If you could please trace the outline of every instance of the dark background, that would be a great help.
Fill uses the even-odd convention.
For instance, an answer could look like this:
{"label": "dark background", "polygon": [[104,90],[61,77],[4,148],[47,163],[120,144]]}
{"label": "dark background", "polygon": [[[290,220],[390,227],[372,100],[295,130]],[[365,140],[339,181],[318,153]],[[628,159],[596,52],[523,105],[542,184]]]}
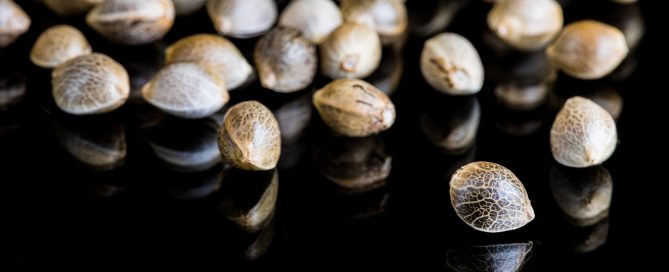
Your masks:
{"label": "dark background", "polygon": [[[613,199],[608,220],[597,227],[608,228],[607,242],[591,253],[575,254],[572,247],[593,232],[595,227],[578,228],[568,224],[555,202],[548,184],[549,171],[555,164],[549,151],[548,132],[559,105],[550,102],[531,112],[512,112],[496,102],[493,92],[496,82],[489,76],[482,91],[476,96],[481,106],[481,122],[475,147],[462,156],[445,155],[426,141],[418,121],[425,111],[457,103],[457,99],[438,94],[426,84],[419,71],[419,57],[425,38],[411,36],[402,52],[404,68],[401,83],[392,98],[397,108],[396,125],[379,136],[393,161],[391,174],[383,187],[364,194],[350,195],[342,193],[321,174],[313,153],[338,141],[329,135],[315,112],[305,134],[296,145],[298,162],[293,166],[279,169],[280,191],[268,251],[252,262],[241,256],[258,235],[244,233],[222,215],[217,207],[224,195],[219,191],[201,199],[179,200],[170,195],[170,188],[196,186],[222,171],[219,165],[203,173],[175,174],[157,159],[146,142],[153,130],[140,128],[136,112],[149,109],[129,105],[102,117],[72,118],[61,113],[52,102],[49,73],[31,65],[28,54],[40,31],[60,22],[74,25],[84,32],[96,51],[106,53],[122,63],[152,61],[152,53],[189,34],[215,32],[204,10],[188,17],[180,17],[161,43],[133,48],[106,42],[84,24],[82,17],[60,19],[34,1],[18,1],[32,18],[31,30],[8,48],[0,49],[0,71],[4,74],[19,74],[27,80],[27,95],[22,103],[0,111],[0,193],[3,230],[0,235],[10,271],[73,270],[184,268],[191,270],[233,270],[277,268],[298,269],[387,269],[410,266],[413,270],[447,270],[446,251],[469,246],[533,241],[532,253],[523,271],[570,271],[609,270],[620,267],[653,265],[649,245],[663,236],[654,208],[662,191],[656,187],[665,180],[656,178],[652,155],[662,154],[661,135],[653,130],[665,123],[661,94],[666,88],[666,49],[663,42],[669,35],[666,20],[656,14],[663,9],[649,5],[656,1],[639,1],[646,29],[642,43],[630,55],[638,64],[625,80],[609,77],[588,83],[559,74],[551,101],[603,88],[615,89],[623,98],[623,110],[617,122],[620,143],[612,157],[604,164],[613,177]],[[480,233],[466,226],[454,213],[449,201],[448,186],[451,170],[470,160],[494,161],[512,169],[527,187],[537,219],[519,230],[498,234]],[[102,132],[123,125],[128,154],[123,165],[110,171],[93,171],[67,153],[55,133],[61,125],[67,129]],[[498,56],[482,39],[489,4],[471,0],[446,30],[466,35],[477,47],[487,68],[514,60],[519,53]],[[231,93],[232,103],[256,98],[274,109],[323,86],[329,80],[318,77],[309,89],[295,94],[276,94],[255,85]],[[565,7],[565,23],[584,18],[610,20],[612,14],[626,8],[603,1],[560,1]],[[433,1],[407,1],[413,15],[432,10]],[[536,125],[536,130],[526,135],[513,135],[507,126]],[[255,40],[234,40],[250,61]],[[163,137],[187,142],[189,136],[167,131]]]}

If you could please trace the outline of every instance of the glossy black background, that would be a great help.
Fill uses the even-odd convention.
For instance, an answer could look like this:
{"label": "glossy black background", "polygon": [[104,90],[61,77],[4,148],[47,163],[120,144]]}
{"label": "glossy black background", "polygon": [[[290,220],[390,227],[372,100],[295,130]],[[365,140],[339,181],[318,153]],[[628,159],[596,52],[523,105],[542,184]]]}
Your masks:
{"label": "glossy black background", "polygon": [[[31,30],[10,47],[0,50],[0,70],[23,74],[28,79],[28,95],[23,103],[0,112],[0,163],[1,175],[2,244],[9,252],[7,264],[16,271],[40,271],[48,268],[73,270],[182,268],[192,270],[295,269],[387,269],[410,266],[414,270],[447,270],[445,252],[450,248],[474,245],[534,241],[534,249],[523,271],[568,271],[609,270],[625,265],[637,266],[650,265],[644,245],[660,236],[661,231],[654,224],[651,199],[653,183],[664,182],[638,173],[647,174],[644,158],[662,145],[652,140],[649,122],[665,122],[652,97],[667,87],[661,79],[667,59],[661,44],[669,35],[665,23],[645,0],[640,4],[647,23],[645,37],[636,52],[639,66],[627,80],[617,81],[608,78],[594,82],[582,82],[560,74],[555,91],[561,95],[610,85],[624,97],[623,111],[618,121],[620,143],[614,155],[604,165],[613,175],[614,189],[607,242],[594,252],[580,255],[571,252],[568,245],[580,233],[565,222],[552,196],[547,180],[552,161],[548,141],[548,133],[556,109],[547,105],[540,110],[521,114],[511,114],[495,102],[490,83],[477,95],[483,113],[476,146],[470,154],[477,160],[495,161],[512,169],[527,187],[537,216],[533,222],[519,230],[501,234],[485,234],[470,229],[459,220],[450,206],[447,189],[450,169],[461,159],[440,153],[423,138],[418,120],[426,104],[452,99],[437,94],[425,83],[417,67],[424,38],[410,37],[404,51],[404,71],[401,84],[392,98],[397,108],[398,118],[393,128],[380,135],[393,159],[392,172],[386,186],[366,197],[352,198],[338,194],[335,187],[321,175],[313,160],[313,151],[330,139],[316,114],[302,141],[307,150],[295,168],[279,170],[280,186],[273,241],[268,251],[255,262],[244,261],[239,255],[248,239],[216,210],[216,195],[201,200],[177,200],[165,193],[166,175],[146,144],[141,129],[132,128],[128,117],[133,112],[126,107],[106,117],[126,123],[127,157],[123,166],[111,172],[92,172],[71,157],[58,142],[53,131],[53,120],[67,118],[55,108],[50,97],[49,74],[31,65],[27,55],[38,34],[48,26],[63,22],[78,26],[90,40],[95,51],[107,53],[117,59],[145,58],[151,47],[129,48],[108,43],[84,25],[82,18],[59,19],[34,1],[19,1],[33,19]],[[497,60],[481,40],[488,4],[471,1],[447,30],[463,34],[475,44],[487,66]],[[186,18],[178,18],[174,27],[162,44],[169,44],[186,35],[202,32],[214,33],[205,11]],[[612,6],[608,1],[561,1],[569,4],[565,9],[566,23],[578,19],[605,16]],[[233,102],[258,98],[272,108],[305,94],[281,95],[262,90],[256,85],[231,93]],[[511,136],[498,127],[500,120],[542,122],[539,130],[528,136]],[[385,212],[363,220],[346,220],[349,214],[386,198]],[[95,198],[91,193],[98,184],[115,184],[125,189],[109,198]],[[234,41],[248,55],[256,40]],[[408,1],[411,10],[430,9],[413,1]],[[319,77],[310,89],[317,89],[328,81]]]}

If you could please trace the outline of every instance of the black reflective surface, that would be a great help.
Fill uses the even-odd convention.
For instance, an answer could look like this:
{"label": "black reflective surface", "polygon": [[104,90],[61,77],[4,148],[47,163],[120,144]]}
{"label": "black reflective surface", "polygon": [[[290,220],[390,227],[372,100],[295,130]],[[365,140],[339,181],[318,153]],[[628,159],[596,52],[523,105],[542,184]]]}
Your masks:
{"label": "black reflective surface", "polygon": [[[52,103],[49,73],[32,65],[27,57],[32,44],[42,30],[59,22],[75,25],[87,35],[95,51],[106,53],[122,63],[130,72],[133,83],[140,87],[163,62],[161,53],[165,46],[189,34],[214,31],[204,11],[178,20],[163,41],[148,46],[128,47],[107,42],[83,24],[83,17],[60,19],[34,1],[19,1],[33,19],[31,30],[8,48],[0,49],[0,172],[3,232],[0,246],[9,252],[9,271],[78,270],[114,270],[178,268],[190,270],[306,269],[387,270],[405,266],[415,270],[476,271],[483,267],[500,269],[522,267],[523,271],[605,271],[626,266],[637,268],[654,264],[647,255],[654,251],[645,244],[665,235],[655,220],[654,184],[667,182],[654,176],[646,162],[663,144],[649,137],[660,135],[651,130],[665,120],[661,99],[653,98],[666,90],[666,55],[662,40],[669,38],[667,24],[646,0],[638,6],[617,6],[606,1],[564,1],[566,23],[583,18],[596,18],[623,27],[645,22],[643,37],[619,69],[605,79],[587,82],[544,70],[540,56],[517,52],[500,45],[486,29],[485,16],[490,4],[472,0],[448,7],[461,7],[446,30],[461,33],[475,44],[486,66],[486,85],[476,97],[456,98],[438,94],[421,77],[418,61],[425,37],[416,35],[431,30],[422,14],[451,14],[437,8],[437,1],[407,1],[416,32],[410,35],[401,54],[384,48],[384,57],[392,57],[369,79],[389,93],[397,108],[397,121],[391,129],[371,138],[352,140],[332,136],[309,104],[310,94],[330,81],[319,76],[307,90],[292,94],[278,94],[261,88],[257,82],[231,93],[231,104],[255,98],[267,105],[282,122],[284,148],[278,168],[276,204],[271,204],[272,172],[249,174],[231,172],[218,162],[215,129],[222,119],[223,112],[199,121],[177,120],[141,102],[137,95],[115,113],[91,117],[66,116]],[[550,182],[557,170],[549,150],[548,133],[555,114],[566,98],[576,94],[591,97],[616,115],[620,143],[612,157],[603,165],[612,182],[612,198],[608,215],[583,225],[572,222],[558,204]],[[463,164],[477,160],[493,161],[508,167],[525,183],[537,218],[519,230],[498,234],[479,233],[465,225],[453,212],[448,195],[448,182],[453,171]],[[530,107],[517,107],[500,97],[499,87],[540,93]],[[238,222],[251,222],[254,208],[270,204],[271,210],[263,213],[258,227],[248,228]],[[250,60],[256,40],[233,40]],[[478,127],[471,143],[446,145],[467,138],[472,126]],[[572,174],[556,174],[563,185]],[[351,189],[351,183],[366,185]]]}

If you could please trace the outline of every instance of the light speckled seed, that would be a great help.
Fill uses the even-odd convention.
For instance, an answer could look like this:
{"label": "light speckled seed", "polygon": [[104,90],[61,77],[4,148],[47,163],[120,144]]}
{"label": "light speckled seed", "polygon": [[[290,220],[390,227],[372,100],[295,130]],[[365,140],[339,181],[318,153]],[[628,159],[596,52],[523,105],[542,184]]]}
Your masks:
{"label": "light speckled seed", "polygon": [[233,90],[246,82],[253,73],[253,69],[238,49],[233,43],[226,39],[217,35],[207,34],[195,34],[181,39],[166,49],[166,63],[183,62],[196,62],[201,65],[209,66],[212,71],[219,72],[224,79],[228,90]]}
{"label": "light speckled seed", "polygon": [[511,272],[516,272],[521,271],[526,259],[530,254],[533,245],[531,241],[527,243],[515,243],[479,246],[451,249],[447,253],[447,266],[457,272],[477,272],[488,271]]}
{"label": "light speckled seed", "polygon": [[600,221],[608,215],[609,208],[611,203],[613,184],[611,175],[605,167],[601,166],[597,166],[581,169],[574,169],[557,166],[552,166],[549,176],[549,183],[554,197],[559,207],[570,220],[574,224],[578,226],[590,226]]}
{"label": "light speckled seed", "polygon": [[591,20],[582,20],[567,25],[555,41],[550,46],[546,48],[546,52],[551,62],[568,75],[581,79],[597,79],[605,76],[612,72],[623,60],[628,53],[628,49],[625,37],[621,31],[613,27],[603,23]]}
{"label": "light speckled seed", "polygon": [[391,100],[384,93],[365,81],[353,79],[340,79],[332,82],[316,92],[313,97],[313,103],[325,123],[335,132],[351,137],[363,137],[378,133],[391,127],[395,120],[395,108]]}
{"label": "light speckled seed", "polygon": [[339,7],[331,0],[292,0],[283,11],[279,20],[279,25],[294,28],[302,32],[305,38],[315,44],[319,44],[327,38],[338,26],[342,24],[343,20]]}
{"label": "light speckled seed", "polygon": [[450,195],[451,203],[458,216],[469,226],[480,231],[493,233],[513,230],[522,227],[534,219],[535,215],[526,191],[520,180],[507,168],[495,163],[478,161],[468,164],[457,170],[450,180]]}
{"label": "light speckled seed", "polygon": [[31,20],[30,18],[21,7],[11,0],[0,0],[0,48],[5,47],[14,42],[18,37],[27,32],[31,24]]}
{"label": "light speckled seed", "polygon": [[258,36],[267,31],[272,27],[277,19],[278,13],[275,0],[209,0],[207,3],[207,10],[217,32],[222,35],[238,38],[250,38]]}
{"label": "light speckled seed", "polygon": [[399,38],[402,34],[406,32],[408,24],[408,16],[406,7],[403,0],[343,0],[341,3],[341,10],[346,22],[352,22],[368,26],[379,34],[383,44],[388,44]]}
{"label": "light speckled seed", "polygon": [[95,6],[105,1],[106,0],[43,0],[44,4],[52,11],[61,16],[69,16],[82,14],[87,12]]}
{"label": "light speckled seed", "polygon": [[179,117],[193,119],[205,117],[210,115],[221,109],[229,100],[229,95],[225,86],[224,80],[217,74],[206,68],[195,63],[184,62],[170,64],[159,71],[154,78],[143,87],[142,94],[146,101],[166,112]]}
{"label": "light speckled seed", "polygon": [[507,43],[519,49],[528,50],[535,50],[543,47],[555,36],[559,33],[563,24],[563,16],[562,9],[557,1],[553,0],[504,0],[496,3],[488,14],[487,21],[490,28],[503,40]]}
{"label": "light speckled seed", "polygon": [[45,30],[37,39],[30,53],[30,59],[34,64],[43,68],[53,68],[69,60],[82,55],[90,54],[92,50],[91,46],[83,34],[76,28],[66,25],[58,25]]}
{"label": "light speckled seed", "polygon": [[552,153],[555,160],[561,164],[570,167],[582,168],[600,164],[609,158],[615,150],[617,142],[617,134],[615,122],[610,114],[604,109],[592,101],[586,98],[576,96],[568,99],[556,117],[550,133],[550,141]]}
{"label": "light speckled seed", "polygon": [[128,75],[124,67],[106,55],[95,53],[77,57],[60,65],[53,70],[51,75],[52,79],[53,96],[56,103],[59,108],[68,113],[78,115],[96,114],[108,112],[116,109],[123,105],[128,98],[130,88]]}
{"label": "light speckled seed", "polygon": [[269,109],[262,104],[256,101],[246,101],[237,104],[229,109],[224,118],[224,123],[219,129],[219,146],[223,160],[234,167],[246,170],[268,170],[276,167],[281,151],[281,139],[279,126],[277,120]]}
{"label": "light speckled seed", "polygon": [[431,86],[441,92],[452,95],[463,95],[478,93],[482,87],[484,78],[484,69],[479,55],[476,49],[466,38],[458,34],[452,33],[442,33],[426,41],[421,56],[421,70],[424,77]]}
{"label": "light speckled seed", "polygon": [[376,32],[365,26],[353,23],[344,23],[335,30],[320,46],[320,56],[321,72],[325,75],[333,79],[344,78],[363,78],[371,74],[378,66],[381,60],[382,48],[379,38]]}
{"label": "light speckled seed", "polygon": [[92,9],[86,17],[87,24],[101,35],[111,41],[128,45],[136,45],[149,43],[161,39],[170,29],[174,22],[175,12],[173,3],[169,0],[145,0],[141,1],[131,0],[106,0],[101,4]]}
{"label": "light speckled seed", "polygon": [[197,11],[205,5],[207,0],[172,0],[173,3],[175,8],[176,14],[179,16],[184,16],[192,14]]}
{"label": "light speckled seed", "polygon": [[294,92],[305,88],[312,82],[317,70],[317,59],[315,46],[302,36],[299,31],[286,27],[277,27],[263,36],[258,42],[255,48],[254,57],[260,80],[263,87],[282,93]]}

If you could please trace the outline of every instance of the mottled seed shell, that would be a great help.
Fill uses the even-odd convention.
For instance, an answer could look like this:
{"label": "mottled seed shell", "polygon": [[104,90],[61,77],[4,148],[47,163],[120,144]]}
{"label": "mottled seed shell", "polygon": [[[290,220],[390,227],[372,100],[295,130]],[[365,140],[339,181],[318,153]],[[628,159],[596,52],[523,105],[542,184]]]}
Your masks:
{"label": "mottled seed shell", "polygon": [[277,201],[279,186],[279,179],[277,170],[263,171],[254,171],[252,172],[229,168],[225,170],[222,176],[223,181],[221,190],[222,194],[222,200],[219,208],[224,216],[235,223],[244,230],[250,233],[256,232],[268,226],[273,217]]}
{"label": "mottled seed shell", "polygon": [[165,67],[148,83],[142,88],[142,95],[149,103],[162,110],[173,115],[184,118],[193,119],[209,116],[222,108],[224,104],[228,102],[229,96],[224,81],[221,77],[205,67],[192,63],[183,62],[185,63],[174,63]]}
{"label": "mottled seed shell", "polygon": [[407,10],[403,0],[343,0],[341,3],[342,14],[346,22],[353,22],[365,25],[375,30],[380,36],[383,44],[388,44],[396,39],[406,32],[408,24],[408,19]]}
{"label": "mottled seed shell", "polygon": [[624,35],[618,29],[600,22],[589,20],[585,20],[568,24],[555,41],[545,50],[551,62],[568,75],[581,79],[597,79],[605,76],[612,72],[622,61],[628,53],[628,49]]}
{"label": "mottled seed shell", "polygon": [[176,15],[180,16],[184,16],[192,14],[197,11],[204,6],[207,0],[172,0],[175,9]]}
{"label": "mottled seed shell", "polygon": [[464,95],[477,93],[482,88],[484,77],[484,72],[482,63],[479,55],[476,49],[466,38],[458,34],[452,33],[442,33],[426,41],[421,56],[421,70],[424,77],[431,86],[441,92],[452,95]]}
{"label": "mottled seed shell", "polygon": [[279,25],[294,28],[300,31],[306,39],[315,44],[319,44],[327,38],[338,26],[342,24],[343,20],[339,7],[331,0],[292,0],[283,11],[279,20]]}
{"label": "mottled seed shell", "polygon": [[395,108],[391,100],[384,93],[365,81],[353,79],[340,79],[332,82],[316,92],[313,98],[313,103],[325,123],[334,131],[340,134],[351,137],[363,137],[378,133],[391,127],[395,119]]}
{"label": "mottled seed shell", "polygon": [[31,24],[31,20],[30,18],[21,7],[11,0],[0,0],[0,48],[5,47],[12,43],[20,36],[28,30]]}
{"label": "mottled seed shell", "polygon": [[106,0],[101,4],[92,9],[88,14],[86,18],[87,24],[101,35],[114,42],[130,45],[137,45],[149,43],[160,39],[169,31],[174,22],[175,12],[173,3],[169,0],[145,0],[141,1],[131,0]]}
{"label": "mottled seed shell", "polygon": [[611,201],[613,184],[611,176],[607,169],[602,166],[598,166],[581,169],[573,169],[557,166],[559,167],[552,167],[549,176],[549,183],[554,197],[559,207],[569,218],[573,223],[579,226],[588,226],[596,223],[607,217]]}
{"label": "mottled seed shell", "polygon": [[69,60],[82,55],[90,54],[92,50],[91,46],[83,34],[76,28],[66,25],[60,25],[49,28],[38,37],[30,53],[30,59],[34,64],[43,68],[51,69]]}
{"label": "mottled seed shell", "polygon": [[504,0],[496,3],[489,13],[487,18],[488,26],[503,40],[507,43],[519,49],[528,50],[535,50],[544,47],[561,30],[563,23],[563,15],[561,6],[554,0]]}
{"label": "mottled seed shell", "polygon": [[278,123],[272,112],[262,104],[256,101],[245,101],[234,106],[229,109],[224,118],[224,123],[219,129],[219,146],[224,162],[228,163],[237,168],[247,170],[268,170],[276,167],[281,151],[281,137]]}
{"label": "mottled seed shell", "polygon": [[78,115],[96,114],[108,112],[116,109],[125,103],[129,95],[129,79],[126,70],[117,62],[105,55],[96,53],[76,57],[60,65],[53,70],[51,75],[52,79],[53,96],[56,103],[59,108],[68,113]]}
{"label": "mottled seed shell", "polygon": [[101,3],[106,0],[44,0],[44,4],[52,11],[61,16],[69,16],[81,14],[86,13],[96,5]]}
{"label": "mottled seed shell", "polygon": [[520,180],[507,168],[495,163],[478,161],[468,164],[457,170],[450,180],[450,194],[451,204],[460,218],[469,226],[480,231],[493,233],[513,230],[521,227],[533,220],[535,216],[526,191]]}
{"label": "mottled seed shell", "polygon": [[550,141],[552,153],[555,160],[561,164],[570,167],[582,168],[600,164],[609,158],[615,150],[617,142],[617,134],[615,122],[611,115],[604,109],[592,101],[586,98],[576,96],[568,99],[556,117],[550,133]]}
{"label": "mottled seed shell", "polygon": [[527,258],[530,254],[533,245],[531,241],[528,243],[515,243],[479,246],[451,249],[447,253],[447,266],[456,272],[480,272],[487,271],[510,272],[518,272],[522,270]]}
{"label": "mottled seed shell", "polygon": [[295,29],[284,27],[278,27],[264,35],[258,42],[255,48],[254,54],[254,58],[262,86],[277,92],[285,93],[297,91],[305,88],[312,82],[317,70],[317,65],[316,48]]}
{"label": "mottled seed shell", "polygon": [[250,38],[258,36],[267,31],[274,25],[278,15],[276,4],[273,0],[209,0],[207,3],[207,10],[216,30],[222,35],[238,38]]}
{"label": "mottled seed shell", "polygon": [[378,66],[381,60],[382,49],[380,41],[377,33],[365,26],[353,23],[345,23],[340,26],[322,43],[320,48],[321,62],[321,70],[323,74],[333,79],[344,78],[363,78],[371,74]]}
{"label": "mottled seed shell", "polygon": [[253,69],[235,45],[227,39],[216,35],[208,34],[195,34],[181,39],[166,49],[166,63],[183,62],[196,62],[202,65],[207,66],[213,71],[220,72],[225,81],[228,90],[233,90],[246,82],[253,73]]}

